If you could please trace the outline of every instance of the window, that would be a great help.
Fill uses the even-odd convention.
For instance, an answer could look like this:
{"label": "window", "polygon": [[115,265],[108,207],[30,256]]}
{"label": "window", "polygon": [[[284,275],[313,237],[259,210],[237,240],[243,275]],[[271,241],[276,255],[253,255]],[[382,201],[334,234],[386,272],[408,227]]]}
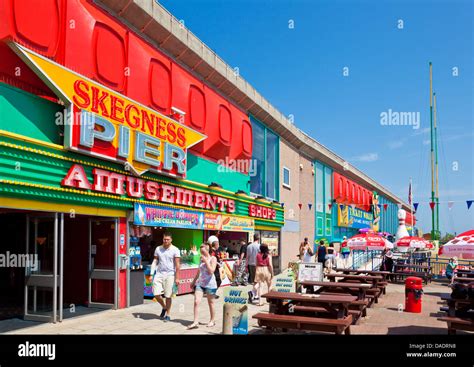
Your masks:
{"label": "window", "polygon": [[289,188],[290,188],[290,170],[288,168],[284,167],[283,168],[283,186]]}
{"label": "window", "polygon": [[250,117],[252,128],[253,148],[252,157],[256,169],[254,175],[250,177],[250,191],[254,194],[261,195],[274,200],[279,200],[279,137],[251,116]]}

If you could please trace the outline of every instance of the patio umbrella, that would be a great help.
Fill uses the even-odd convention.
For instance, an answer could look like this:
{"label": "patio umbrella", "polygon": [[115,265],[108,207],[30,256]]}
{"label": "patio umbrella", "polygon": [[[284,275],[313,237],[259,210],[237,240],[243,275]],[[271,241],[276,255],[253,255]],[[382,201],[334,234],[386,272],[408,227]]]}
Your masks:
{"label": "patio umbrella", "polygon": [[474,230],[471,230],[460,234],[450,241],[444,245],[439,249],[439,255],[449,256],[450,257],[455,256],[460,257],[464,259],[474,259]]}
{"label": "patio umbrella", "polygon": [[396,242],[396,244],[397,248],[401,251],[399,252],[404,252],[408,251],[408,248],[418,248],[422,249],[426,248],[430,249],[434,246],[428,241],[420,237],[412,236],[406,236],[401,238]]}
{"label": "patio umbrella", "polygon": [[354,250],[382,250],[385,248],[388,241],[382,237],[378,235],[374,234],[359,234],[354,236],[347,240],[348,247]]}

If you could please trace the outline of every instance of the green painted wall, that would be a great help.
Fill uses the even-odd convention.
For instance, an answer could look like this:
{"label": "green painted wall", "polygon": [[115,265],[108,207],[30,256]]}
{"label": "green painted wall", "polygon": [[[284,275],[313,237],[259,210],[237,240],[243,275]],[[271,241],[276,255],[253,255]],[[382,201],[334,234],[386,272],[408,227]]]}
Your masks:
{"label": "green painted wall", "polygon": [[173,244],[180,249],[190,249],[193,244],[199,249],[199,247],[203,242],[203,236],[204,232],[201,230],[180,229],[170,228],[165,229],[172,233],[173,240]]}
{"label": "green painted wall", "polygon": [[55,119],[56,113],[63,111],[63,106],[51,102],[0,82],[0,130],[4,130],[51,143],[62,144],[62,138],[60,134],[62,129],[55,124]]}

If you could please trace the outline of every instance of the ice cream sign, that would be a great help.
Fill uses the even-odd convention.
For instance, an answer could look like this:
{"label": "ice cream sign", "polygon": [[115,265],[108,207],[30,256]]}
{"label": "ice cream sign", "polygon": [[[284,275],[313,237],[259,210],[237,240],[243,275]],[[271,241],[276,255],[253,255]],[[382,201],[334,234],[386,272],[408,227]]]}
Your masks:
{"label": "ice cream sign", "polygon": [[172,176],[186,177],[186,155],[187,149],[205,139],[204,135],[160,113],[73,71],[19,45],[12,43],[11,47],[56,94],[67,105],[66,118],[61,122],[65,125],[64,144],[67,149],[75,151],[124,164],[125,168],[136,175],[140,175],[148,170]]}

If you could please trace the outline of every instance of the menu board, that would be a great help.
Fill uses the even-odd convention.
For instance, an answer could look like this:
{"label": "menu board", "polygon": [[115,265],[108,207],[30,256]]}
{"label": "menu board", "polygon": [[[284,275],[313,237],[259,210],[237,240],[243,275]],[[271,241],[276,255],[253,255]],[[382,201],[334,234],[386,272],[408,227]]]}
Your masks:
{"label": "menu board", "polygon": [[300,263],[299,265],[298,280],[299,282],[306,281],[323,281],[323,264],[318,262],[319,263]]}

